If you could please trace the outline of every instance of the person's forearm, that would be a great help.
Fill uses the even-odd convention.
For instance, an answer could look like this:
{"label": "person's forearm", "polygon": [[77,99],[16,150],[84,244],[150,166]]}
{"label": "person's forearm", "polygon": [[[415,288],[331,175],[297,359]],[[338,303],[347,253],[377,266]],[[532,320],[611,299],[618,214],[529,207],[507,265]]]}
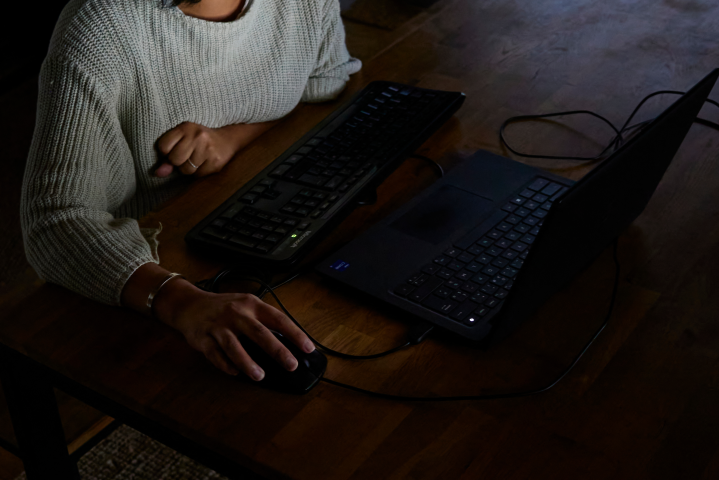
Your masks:
{"label": "person's forearm", "polygon": [[156,290],[163,280],[171,273],[155,263],[150,262],[139,267],[127,281],[121,295],[122,305],[147,315],[152,315],[173,327],[171,320],[175,316],[171,313],[173,308],[181,307],[183,300],[189,300],[189,298],[202,293],[202,291],[186,280],[178,277],[174,278],[164,285],[156,295],[152,305],[152,312],[148,311],[147,302],[150,293]]}
{"label": "person's forearm", "polygon": [[228,125],[219,129],[226,137],[232,143],[235,153],[237,153],[278,123],[277,119],[276,121],[248,124],[236,124]]}

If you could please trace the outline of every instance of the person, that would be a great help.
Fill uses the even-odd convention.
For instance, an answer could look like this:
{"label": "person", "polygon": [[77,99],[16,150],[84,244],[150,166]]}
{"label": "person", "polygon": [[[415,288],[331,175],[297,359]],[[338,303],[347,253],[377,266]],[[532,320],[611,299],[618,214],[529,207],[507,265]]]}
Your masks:
{"label": "person", "polygon": [[297,361],[269,330],[281,332],[306,353],[315,349],[312,343],[284,314],[250,294],[218,294],[206,292],[159,265],[157,229],[140,229],[136,220],[186,186],[188,179],[218,173],[230,160],[243,161],[238,152],[302,102],[319,102],[335,98],[362,64],[348,54],[337,0],[71,0],[60,16],[41,70],[36,127],[25,173],[21,205],[23,236],[28,260],[42,278],[109,305],[121,305],[151,315],[179,331],[191,346],[201,352],[218,368],[232,376],[242,372],[259,381],[265,374],[243,349],[241,339],[244,334],[289,370],[295,370]]}

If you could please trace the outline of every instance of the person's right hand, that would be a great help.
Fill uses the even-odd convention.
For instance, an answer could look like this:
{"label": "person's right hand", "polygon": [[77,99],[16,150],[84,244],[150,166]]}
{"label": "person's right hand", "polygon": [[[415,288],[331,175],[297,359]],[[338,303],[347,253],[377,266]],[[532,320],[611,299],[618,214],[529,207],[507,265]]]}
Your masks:
{"label": "person's right hand", "polygon": [[296,370],[298,363],[290,352],[274,335],[269,329],[281,333],[307,354],[316,349],[307,336],[283,313],[251,294],[217,294],[205,292],[186,281],[177,279],[170,282],[160,291],[153,304],[153,308],[157,317],[182,333],[191,347],[203,353],[210,362],[225,373],[236,376],[240,370],[254,380],[261,380],[265,373],[250,357],[243,348],[240,338],[243,335],[253,341],[289,371]]}

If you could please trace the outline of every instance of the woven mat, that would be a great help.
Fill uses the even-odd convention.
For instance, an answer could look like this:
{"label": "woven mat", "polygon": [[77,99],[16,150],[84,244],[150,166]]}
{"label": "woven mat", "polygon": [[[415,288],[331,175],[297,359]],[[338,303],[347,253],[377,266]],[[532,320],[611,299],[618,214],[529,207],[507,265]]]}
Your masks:
{"label": "woven mat", "polygon": [[[83,480],[212,480],[218,479],[227,480],[227,478],[132,429],[124,425],[113,432],[80,459],[78,467]],[[24,472],[14,480],[27,480]]]}

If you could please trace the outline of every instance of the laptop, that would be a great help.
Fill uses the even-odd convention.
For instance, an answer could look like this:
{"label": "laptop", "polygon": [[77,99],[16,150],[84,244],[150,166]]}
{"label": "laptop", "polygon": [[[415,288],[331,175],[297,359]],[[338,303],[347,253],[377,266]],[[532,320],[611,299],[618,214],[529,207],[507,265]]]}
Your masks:
{"label": "laptop", "polygon": [[586,267],[643,211],[717,80],[719,73],[717,68],[578,182],[484,151],[478,151],[397,211],[319,263],[316,270],[324,276],[468,339],[490,345],[506,337],[552,295]]}

